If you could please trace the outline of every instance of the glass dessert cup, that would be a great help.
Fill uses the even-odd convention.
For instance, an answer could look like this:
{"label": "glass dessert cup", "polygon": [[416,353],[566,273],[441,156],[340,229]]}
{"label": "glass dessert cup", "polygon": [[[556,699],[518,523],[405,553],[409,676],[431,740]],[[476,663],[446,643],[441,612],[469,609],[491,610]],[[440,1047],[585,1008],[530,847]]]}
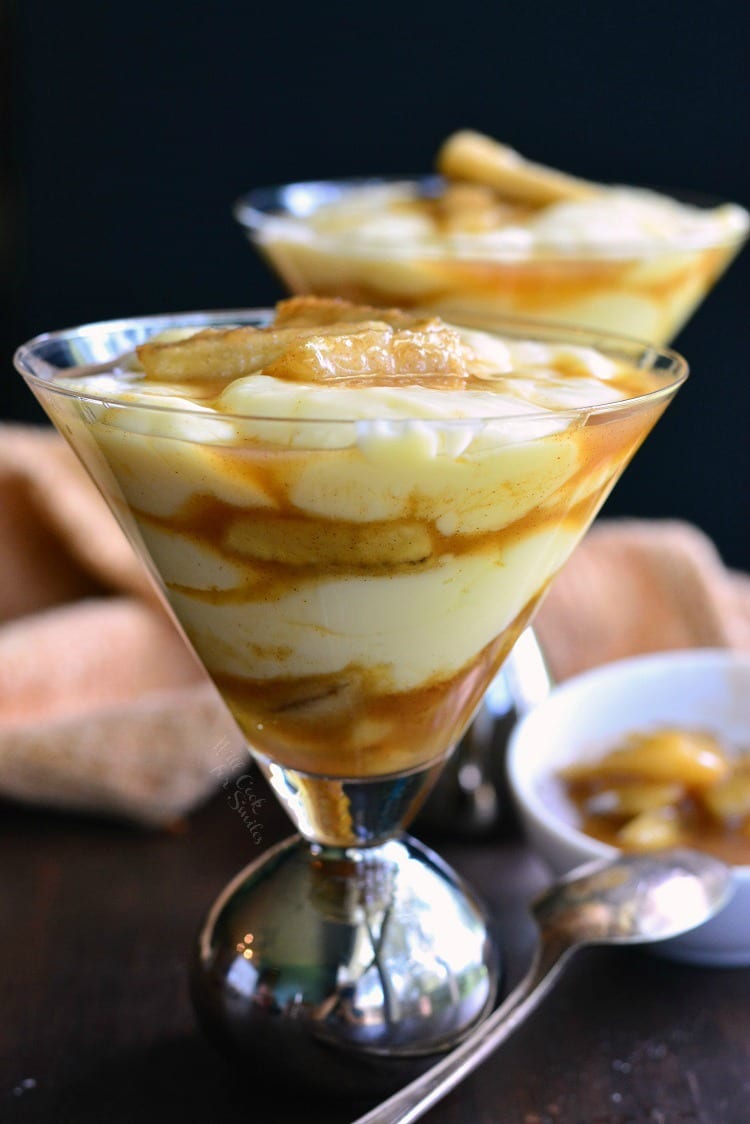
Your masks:
{"label": "glass dessert cup", "polygon": [[[485,914],[470,890],[433,853],[403,833],[482,700],[482,696],[554,577],[586,530],[621,472],[687,375],[678,355],[630,340],[495,319],[485,327],[505,337],[597,351],[628,365],[639,383],[631,396],[601,404],[468,417],[275,417],[211,411],[114,391],[109,373],[120,357],[164,329],[268,323],[267,310],[156,317],[97,324],[42,336],[19,349],[15,364],[57,428],[72,446],[122,525],[243,731],[253,756],[299,833],[246,868],[215,902],[199,934],[193,973],[196,1008],[210,1035],[276,1068],[286,1066],[290,1047],[330,1073],[330,1045],[356,1057],[405,1058],[433,1054],[457,1042],[492,1007],[499,963]],[[101,390],[84,392],[70,380],[101,374]]]}
{"label": "glass dessert cup", "polygon": [[[437,175],[410,178],[390,176],[302,182],[253,190],[238,199],[232,212],[252,243],[291,293],[333,296],[383,306],[426,309],[450,321],[484,320],[495,315],[537,319],[632,336],[661,345],[669,343],[714,286],[746,241],[748,230],[747,215],[738,206],[732,230],[720,227],[712,234],[695,232],[647,241],[621,241],[595,233],[560,245],[537,245],[531,254],[522,246],[472,248],[472,241],[410,245],[408,233],[400,240],[353,240],[350,226],[338,232],[304,231],[304,223],[320,209],[342,202],[355,191],[407,188],[417,201],[432,201],[442,193],[445,181]],[[719,205],[716,200],[694,200],[691,204],[710,211]]]}

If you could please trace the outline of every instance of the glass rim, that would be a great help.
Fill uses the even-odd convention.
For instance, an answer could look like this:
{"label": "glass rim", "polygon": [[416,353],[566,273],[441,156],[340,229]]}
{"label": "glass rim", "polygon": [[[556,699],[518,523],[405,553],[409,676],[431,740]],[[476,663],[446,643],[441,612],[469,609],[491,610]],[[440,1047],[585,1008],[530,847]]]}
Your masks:
{"label": "glass rim", "polygon": [[[177,327],[229,327],[235,325],[265,325],[273,319],[274,308],[239,308],[154,314],[85,323],[72,327],[38,334],[19,346],[13,354],[13,365],[33,391],[36,387],[66,398],[109,408],[137,409],[162,414],[227,421],[293,424],[302,428],[314,425],[346,426],[383,422],[392,425],[462,426],[501,422],[509,426],[554,417],[574,419],[595,417],[649,406],[674,394],[690,375],[688,361],[674,349],[628,336],[563,323],[499,315],[475,317],[470,324],[463,318],[445,323],[531,342],[578,346],[602,351],[606,356],[630,362],[638,369],[650,371],[664,379],[663,384],[638,395],[607,402],[550,410],[531,407],[526,413],[470,415],[458,418],[410,415],[402,417],[299,417],[197,410],[193,407],[142,401],[124,400],[110,394],[85,393],[56,383],[56,378],[109,372],[127,351],[99,363],[59,367],[40,356],[43,346],[99,336],[105,338],[130,331],[153,328],[139,343],[159,331]],[[667,364],[661,371],[655,368],[658,360]],[[45,375],[33,370],[43,363]]]}
{"label": "glass rim", "polygon": [[[340,250],[343,245],[349,257],[392,258],[400,261],[412,258],[531,264],[552,261],[582,261],[592,263],[654,257],[661,253],[699,250],[743,245],[750,233],[750,212],[740,204],[706,194],[687,190],[634,185],[606,185],[639,191],[647,190],[671,199],[704,209],[732,206],[743,219],[742,228],[724,231],[721,238],[698,231],[683,233],[673,238],[623,241],[598,239],[582,240],[570,247],[537,240],[531,247],[494,247],[473,249],[469,246],[422,245],[407,250],[370,243],[352,245],[347,234],[322,234],[315,231],[315,244]],[[437,174],[385,174],[298,181],[258,187],[240,195],[232,205],[231,212],[238,223],[249,233],[261,239],[270,223],[288,220],[303,220],[325,203],[331,203],[347,190],[372,187],[417,187],[417,197],[435,197],[445,180]],[[284,200],[294,194],[312,196],[316,190],[325,197],[304,212],[295,213]]]}

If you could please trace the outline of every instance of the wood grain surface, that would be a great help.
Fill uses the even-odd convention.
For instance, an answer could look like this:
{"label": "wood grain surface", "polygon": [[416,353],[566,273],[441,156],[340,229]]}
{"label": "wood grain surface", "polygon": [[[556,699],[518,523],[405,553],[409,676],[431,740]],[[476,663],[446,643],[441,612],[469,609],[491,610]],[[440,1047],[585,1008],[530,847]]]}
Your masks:
{"label": "wood grain surface", "polygon": [[[169,835],[8,805],[0,807],[0,1121],[24,1124],[122,1124],[133,1121],[221,1122],[225,1124],[338,1124],[354,1118],[363,1106],[324,1101],[297,1088],[292,1058],[285,1087],[268,1086],[250,1059],[231,1063],[218,1056],[196,1028],[187,992],[186,967],[191,942],[205,910],[228,878],[289,830],[284,816],[271,799],[264,806],[259,844],[221,794],[180,830]],[[500,1051],[424,1118],[432,1124],[743,1124],[750,1120],[750,969],[712,970],[677,965],[641,951],[600,949],[579,954],[546,1002]],[[518,979],[529,961],[535,935],[524,904],[548,879],[543,867],[514,836],[477,843],[459,843],[448,836],[428,840],[481,892],[495,917],[506,960],[506,988]]]}

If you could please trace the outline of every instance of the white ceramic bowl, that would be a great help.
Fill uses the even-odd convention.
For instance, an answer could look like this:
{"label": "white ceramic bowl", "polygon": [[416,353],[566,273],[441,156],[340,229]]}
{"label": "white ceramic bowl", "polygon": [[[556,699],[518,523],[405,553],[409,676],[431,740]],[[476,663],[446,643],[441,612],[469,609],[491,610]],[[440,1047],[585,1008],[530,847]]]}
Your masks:
{"label": "white ceramic bowl", "polygon": [[[644,656],[608,664],[570,680],[555,689],[519,722],[511,737],[508,754],[509,780],[528,840],[558,875],[583,863],[617,853],[614,848],[590,837],[577,828],[577,813],[558,778],[559,771],[570,763],[594,759],[625,733],[665,724],[707,729],[750,753],[750,656],[722,649],[697,649]],[[684,936],[654,946],[654,950],[679,960],[709,965],[733,966],[750,965],[750,866],[734,866],[734,897],[715,918]]]}

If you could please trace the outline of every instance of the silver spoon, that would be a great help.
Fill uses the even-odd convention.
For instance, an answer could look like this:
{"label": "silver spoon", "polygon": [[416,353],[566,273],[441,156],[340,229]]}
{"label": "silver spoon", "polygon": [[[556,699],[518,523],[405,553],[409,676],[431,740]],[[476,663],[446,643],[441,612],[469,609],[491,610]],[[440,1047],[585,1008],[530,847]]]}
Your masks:
{"label": "silver spoon", "polygon": [[488,1057],[519,1025],[549,991],[571,953],[585,945],[647,943],[674,937],[708,920],[728,901],[733,889],[730,867],[709,856],[683,848],[652,855],[621,855],[613,860],[599,860],[576,870],[544,892],[530,907],[541,932],[536,954],[528,973],[504,1002],[459,1045],[425,1073],[358,1120],[353,1124],[408,1124],[415,1121]]}

